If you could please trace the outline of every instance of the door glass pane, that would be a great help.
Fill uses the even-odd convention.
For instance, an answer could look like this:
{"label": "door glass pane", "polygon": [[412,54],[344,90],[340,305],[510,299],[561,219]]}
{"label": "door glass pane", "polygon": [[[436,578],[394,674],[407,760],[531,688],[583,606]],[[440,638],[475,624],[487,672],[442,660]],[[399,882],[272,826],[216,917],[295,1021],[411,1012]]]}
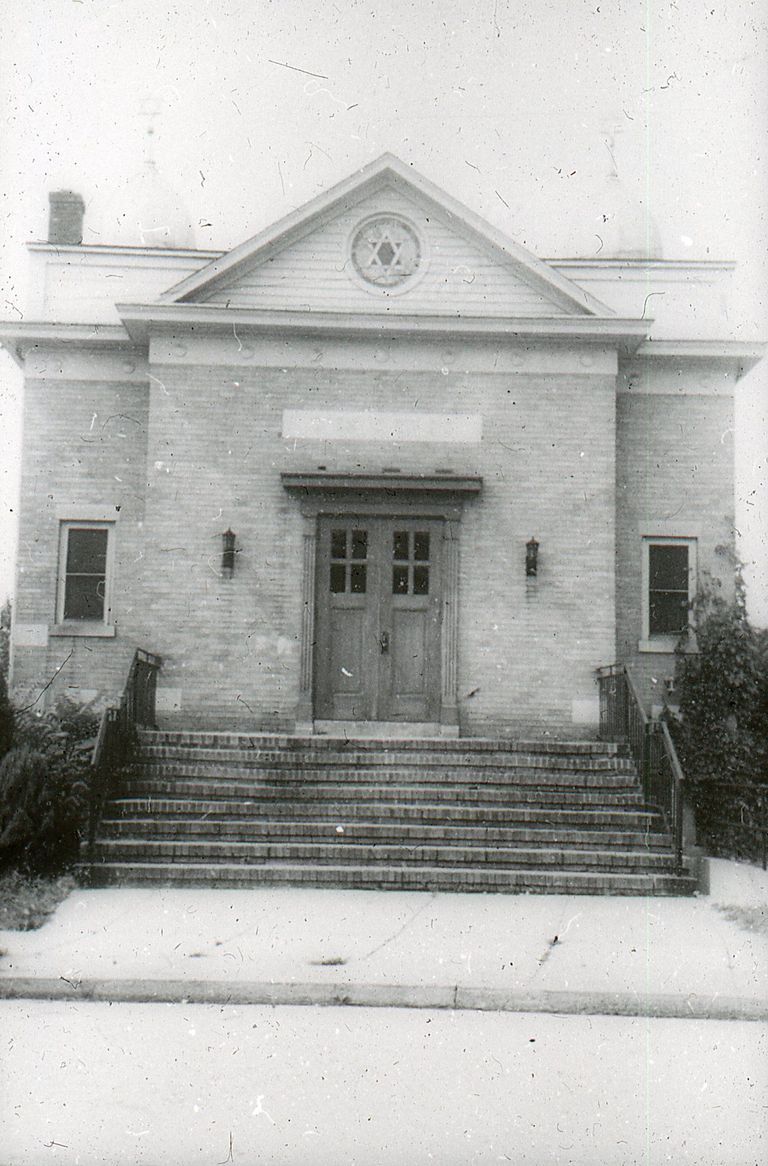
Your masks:
{"label": "door glass pane", "polygon": [[424,561],[429,561],[429,549],[430,537],[429,532],[416,532],[414,536],[414,556],[415,560]]}
{"label": "door glass pane", "polygon": [[413,591],[414,595],[427,595],[429,592],[429,566],[414,566]]}
{"label": "door glass pane", "polygon": [[404,594],[408,594],[408,574],[409,568],[406,566],[395,566],[393,569],[393,579],[392,590],[394,595]]}
{"label": "door glass pane", "polygon": [[350,570],[350,589],[352,593],[359,594],[364,594],[366,591],[366,584],[367,566],[363,563],[352,563]]}
{"label": "door glass pane", "polygon": [[407,531],[393,532],[393,558],[396,560],[403,560],[407,561],[409,557],[409,535]]}
{"label": "door glass pane", "polygon": [[347,530],[336,528],[331,530],[331,557],[335,559],[342,559],[346,557],[347,539]]}
{"label": "door glass pane", "polygon": [[367,530],[352,530],[352,544],[351,557],[354,559],[367,559],[368,538],[368,534]]}
{"label": "door glass pane", "polygon": [[343,593],[346,589],[345,585],[346,579],[346,567],[344,563],[332,563],[330,567],[330,589],[331,593]]}

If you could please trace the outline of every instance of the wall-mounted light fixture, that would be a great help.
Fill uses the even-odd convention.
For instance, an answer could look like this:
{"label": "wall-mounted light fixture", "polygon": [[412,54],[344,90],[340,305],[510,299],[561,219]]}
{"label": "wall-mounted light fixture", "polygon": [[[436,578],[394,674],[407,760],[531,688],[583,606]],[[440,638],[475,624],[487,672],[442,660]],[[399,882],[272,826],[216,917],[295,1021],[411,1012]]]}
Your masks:
{"label": "wall-mounted light fixture", "polygon": [[222,575],[226,578],[232,578],[234,574],[236,546],[236,535],[230,528],[222,534]]}
{"label": "wall-mounted light fixture", "polygon": [[537,577],[538,569],[538,556],[539,544],[533,536],[526,544],[525,571],[527,578]]}

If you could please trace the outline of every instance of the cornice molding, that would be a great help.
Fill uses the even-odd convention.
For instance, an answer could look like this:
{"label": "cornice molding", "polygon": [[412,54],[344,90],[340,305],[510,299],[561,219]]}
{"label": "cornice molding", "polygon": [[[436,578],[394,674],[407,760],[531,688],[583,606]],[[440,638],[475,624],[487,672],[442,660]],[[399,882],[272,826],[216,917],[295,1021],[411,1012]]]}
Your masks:
{"label": "cornice molding", "polygon": [[7,350],[18,365],[23,366],[29,352],[42,346],[51,345],[76,346],[81,349],[92,350],[114,349],[119,350],[134,350],[137,345],[123,325],[57,323],[53,322],[28,322],[0,321],[0,345]]}
{"label": "cornice molding", "polygon": [[671,360],[677,359],[698,360],[712,364],[725,365],[736,370],[736,379],[741,378],[759,363],[768,351],[768,343],[756,341],[702,340],[681,340],[647,341],[640,345],[635,354],[635,359],[643,361],[656,359]]}
{"label": "cornice molding", "polygon": [[647,337],[652,320],[587,317],[487,317],[459,315],[371,314],[216,307],[211,305],[161,304],[118,304],[117,309],[128,333],[134,341],[146,343],[151,333],[163,330],[198,332],[234,332],[238,338],[263,334],[391,338],[399,336],[445,337],[472,336],[503,340],[524,337],[617,344],[625,352],[633,352]]}

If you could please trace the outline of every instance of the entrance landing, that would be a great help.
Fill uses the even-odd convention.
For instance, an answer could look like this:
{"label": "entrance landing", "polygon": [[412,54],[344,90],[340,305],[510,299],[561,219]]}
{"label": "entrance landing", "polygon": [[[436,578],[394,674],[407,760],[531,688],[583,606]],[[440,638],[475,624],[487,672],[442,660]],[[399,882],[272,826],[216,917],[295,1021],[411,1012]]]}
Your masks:
{"label": "entrance landing", "polygon": [[458,725],[442,725],[436,722],[345,721],[333,720],[315,720],[314,725],[314,734],[323,736],[352,739],[388,740],[431,739],[456,739],[459,735]]}

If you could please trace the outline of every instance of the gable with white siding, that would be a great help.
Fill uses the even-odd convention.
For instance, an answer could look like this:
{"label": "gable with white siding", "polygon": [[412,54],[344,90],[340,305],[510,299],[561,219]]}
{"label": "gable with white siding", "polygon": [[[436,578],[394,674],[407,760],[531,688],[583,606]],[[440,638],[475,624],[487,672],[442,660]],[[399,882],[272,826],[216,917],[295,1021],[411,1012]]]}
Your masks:
{"label": "gable with white siding", "polygon": [[[394,315],[408,314],[483,315],[513,317],[560,317],[567,314],[563,306],[527,280],[521,266],[490,245],[486,247],[460,230],[447,214],[442,215],[393,187],[384,187],[322,223],[310,222],[303,237],[291,240],[283,249],[261,258],[229,283],[194,297],[195,301],[240,308],[316,310]],[[360,223],[377,213],[398,216],[415,228],[423,248],[419,276],[402,288],[384,289],[366,286],[356,275],[350,256],[350,241]]]}

